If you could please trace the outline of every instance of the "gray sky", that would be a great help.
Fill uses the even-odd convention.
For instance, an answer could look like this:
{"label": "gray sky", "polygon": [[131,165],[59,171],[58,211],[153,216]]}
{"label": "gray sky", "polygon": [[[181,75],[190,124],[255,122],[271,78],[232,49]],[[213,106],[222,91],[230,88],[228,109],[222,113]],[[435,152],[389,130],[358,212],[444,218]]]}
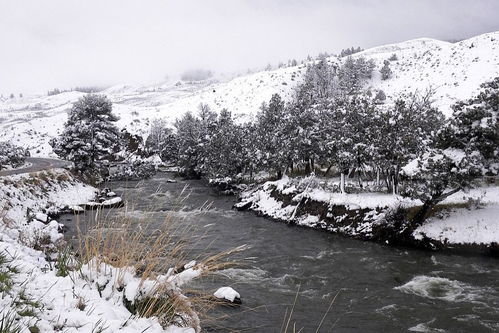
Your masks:
{"label": "gray sky", "polygon": [[315,55],[322,51],[335,52],[350,46],[368,47],[422,37],[442,39],[460,39],[486,32],[499,30],[499,0],[290,0],[176,0],[43,0],[0,0],[0,93],[31,93],[57,87],[66,88],[78,85],[109,85],[117,83],[144,83],[161,80],[167,75],[174,76],[186,69],[202,67],[219,72],[231,72],[278,62],[293,58],[302,59],[308,54]]}

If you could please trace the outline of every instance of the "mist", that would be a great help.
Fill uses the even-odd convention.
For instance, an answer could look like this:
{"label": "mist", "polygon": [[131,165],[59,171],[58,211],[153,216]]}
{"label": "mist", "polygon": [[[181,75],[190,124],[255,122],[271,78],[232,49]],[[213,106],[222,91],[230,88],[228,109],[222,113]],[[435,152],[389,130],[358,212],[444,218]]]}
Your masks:
{"label": "mist", "polygon": [[350,46],[368,47],[422,37],[450,40],[462,39],[482,33],[499,30],[499,2],[492,0],[471,1],[433,0],[413,1],[381,0],[323,1],[282,0],[266,1],[221,0],[209,1],[128,1],[118,0],[96,1],[57,0],[49,1],[28,0],[24,1],[1,1],[0,6],[0,94],[45,92],[50,89],[89,85],[107,86],[120,83],[143,84],[162,81],[167,77],[176,78],[184,71],[199,68],[221,73],[242,72],[250,68],[262,68],[269,63],[275,64],[290,59],[300,59],[326,51],[335,53]]}

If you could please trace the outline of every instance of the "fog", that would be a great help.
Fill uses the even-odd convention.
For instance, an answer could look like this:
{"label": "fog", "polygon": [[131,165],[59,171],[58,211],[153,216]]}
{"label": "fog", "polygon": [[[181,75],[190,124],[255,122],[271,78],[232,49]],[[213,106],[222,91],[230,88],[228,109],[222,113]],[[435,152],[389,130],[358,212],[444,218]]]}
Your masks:
{"label": "fog", "polygon": [[242,72],[250,68],[262,68],[269,63],[275,64],[294,58],[299,59],[325,51],[334,53],[351,46],[368,47],[422,37],[450,40],[467,38],[481,33],[499,30],[499,1],[493,0],[458,1],[454,0],[360,0],[340,1],[264,0],[244,1],[240,0],[182,1],[160,0],[136,1],[112,0],[52,0],[48,1],[32,0],[16,1],[0,0],[0,94],[43,92],[52,88],[67,88],[84,85],[97,85],[106,86],[119,83],[142,84],[164,80],[167,76],[174,78],[184,71],[194,68],[202,68],[217,72]]}

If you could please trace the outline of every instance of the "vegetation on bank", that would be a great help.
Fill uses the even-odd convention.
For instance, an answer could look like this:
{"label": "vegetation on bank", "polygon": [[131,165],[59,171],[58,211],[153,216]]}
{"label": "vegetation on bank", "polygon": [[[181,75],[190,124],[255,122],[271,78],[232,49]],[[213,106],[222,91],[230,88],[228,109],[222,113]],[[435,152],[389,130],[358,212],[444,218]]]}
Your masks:
{"label": "vegetation on bank", "polygon": [[[262,172],[278,179],[284,174],[312,174],[316,172],[340,176],[339,192],[346,193],[345,182],[346,177],[357,179],[361,189],[364,180],[375,180],[378,189],[420,200],[424,204],[411,221],[414,228],[422,224],[429,212],[447,197],[459,191],[471,188],[484,176],[496,176],[499,169],[499,135],[497,117],[498,112],[499,78],[483,84],[481,94],[469,100],[455,103],[453,117],[446,119],[441,112],[432,106],[432,91],[399,97],[392,105],[384,105],[381,93],[363,89],[364,81],[372,76],[375,64],[362,57],[354,58],[348,56],[340,67],[324,58],[309,65],[302,82],[296,89],[294,98],[286,103],[276,94],[261,108],[254,122],[238,123],[229,110],[222,109],[218,114],[202,103],[197,114],[187,113],[177,120],[173,129],[160,120],[151,129],[150,135],[145,142],[128,134],[128,145],[123,142],[124,137],[114,124],[118,118],[112,113],[112,104],[105,96],[87,95],[73,105],[63,134],[51,142],[55,153],[75,163],[76,171],[107,176],[110,162],[120,160],[133,138],[135,142],[135,156],[146,157],[156,155],[163,161],[177,165],[184,175],[237,182],[250,180]],[[389,76],[389,58],[381,72]],[[136,167],[132,166],[126,173],[131,175]]]}
{"label": "vegetation on bank", "polygon": [[170,215],[161,224],[145,215],[139,218],[132,214],[106,214],[97,211],[95,224],[78,225],[77,239],[73,242],[66,242],[61,233],[62,225],[55,221],[58,209],[79,204],[95,195],[94,189],[79,182],[67,171],[50,171],[2,178],[0,193],[0,291],[1,328],[33,327],[34,331],[49,332],[62,330],[88,332],[133,332],[147,330],[153,332],[200,332],[200,315],[219,303],[203,291],[187,298],[182,292],[181,287],[190,280],[233,264],[226,256],[244,248],[237,248],[213,255],[208,253],[192,259],[187,246],[196,241],[189,226]]}

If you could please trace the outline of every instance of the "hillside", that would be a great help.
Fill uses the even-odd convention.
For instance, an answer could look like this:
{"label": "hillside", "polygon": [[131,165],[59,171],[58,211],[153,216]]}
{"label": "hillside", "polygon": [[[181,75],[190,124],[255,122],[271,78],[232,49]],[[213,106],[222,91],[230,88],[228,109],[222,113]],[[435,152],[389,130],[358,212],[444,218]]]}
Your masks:
{"label": "hillside", "polygon": [[[377,65],[374,77],[366,84],[374,89],[382,89],[386,94],[389,102],[400,95],[418,90],[423,91],[430,87],[436,90],[436,104],[448,116],[451,112],[450,107],[455,101],[468,98],[475,94],[481,83],[499,75],[499,31],[481,35],[456,43],[451,43],[430,39],[418,39],[369,49],[355,55],[373,59]],[[255,114],[262,102],[269,100],[273,93],[279,93],[285,99],[289,99],[293,92],[293,88],[300,80],[305,69],[303,65],[240,76],[229,81],[217,81],[213,80],[195,83],[183,82],[169,82],[159,85],[139,87],[121,85],[112,87],[103,92],[113,101],[115,111],[121,118],[118,125],[134,133],[146,133],[151,122],[157,118],[167,118],[170,122],[187,111],[195,111],[200,103],[208,103],[215,111],[226,107],[242,120],[249,119]],[[75,92],[67,92],[58,95],[50,96],[35,96],[0,100],[0,140],[7,140],[29,148],[33,156],[47,156],[52,154],[48,141],[60,132],[66,119],[66,112],[83,93]],[[393,53],[398,57],[389,63],[393,73],[392,78],[382,82],[379,70],[383,64]],[[332,56],[331,61],[343,61]]]}

